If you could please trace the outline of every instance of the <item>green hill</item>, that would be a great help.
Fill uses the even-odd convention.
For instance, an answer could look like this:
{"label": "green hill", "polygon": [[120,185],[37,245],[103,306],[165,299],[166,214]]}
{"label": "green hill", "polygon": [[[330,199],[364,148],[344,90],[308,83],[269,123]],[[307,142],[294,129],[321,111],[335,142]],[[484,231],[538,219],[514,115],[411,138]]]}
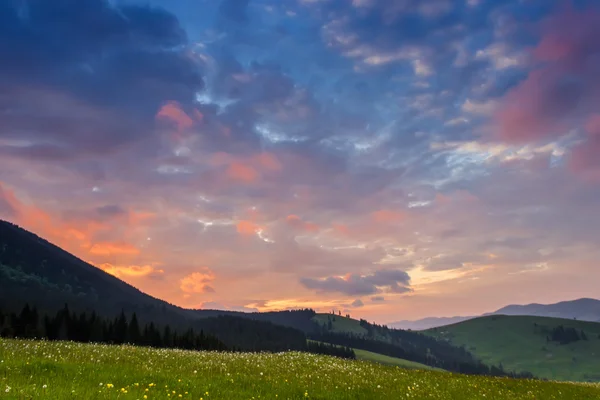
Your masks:
{"label": "green hill", "polygon": [[369,362],[345,360],[337,358],[294,352],[272,354],[262,353],[200,352],[125,346],[94,345],[65,342],[46,342],[7,340],[0,340],[0,399],[18,399],[45,398],[56,400],[69,399],[174,399],[332,399],[386,399],[471,400],[489,399],[498,400],[565,399],[590,400],[600,398],[600,387],[587,385],[462,375],[433,371],[408,370]]}
{"label": "green hill", "polygon": [[[326,328],[330,331],[336,333],[346,333],[359,334],[363,335],[368,333],[367,329],[360,325],[360,321],[350,318],[343,316],[330,314],[320,313],[314,316],[313,320],[321,326]],[[331,323],[329,326],[329,321]]]}
{"label": "green hill", "polygon": [[[495,365],[501,364],[507,370],[527,370],[539,377],[558,380],[579,381],[600,381],[600,323],[543,317],[498,315],[478,318],[451,325],[425,331],[425,333],[440,339],[446,340],[455,345],[463,346],[485,363]],[[568,335],[569,332],[576,332],[580,340]],[[560,338],[566,339],[561,345]]]}

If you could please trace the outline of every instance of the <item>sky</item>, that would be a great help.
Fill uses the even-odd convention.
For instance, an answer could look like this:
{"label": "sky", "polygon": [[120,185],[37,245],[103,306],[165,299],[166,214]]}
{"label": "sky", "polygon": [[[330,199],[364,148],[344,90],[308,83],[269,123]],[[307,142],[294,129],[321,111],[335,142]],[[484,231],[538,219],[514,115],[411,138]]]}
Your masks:
{"label": "sky", "polygon": [[582,297],[599,297],[600,159],[600,5],[595,0],[134,0],[5,0],[0,2],[0,216],[44,237],[90,263],[152,295],[184,307],[260,311],[310,307],[318,311],[337,310],[381,323],[432,316],[470,315],[491,311],[510,303],[548,303]]}

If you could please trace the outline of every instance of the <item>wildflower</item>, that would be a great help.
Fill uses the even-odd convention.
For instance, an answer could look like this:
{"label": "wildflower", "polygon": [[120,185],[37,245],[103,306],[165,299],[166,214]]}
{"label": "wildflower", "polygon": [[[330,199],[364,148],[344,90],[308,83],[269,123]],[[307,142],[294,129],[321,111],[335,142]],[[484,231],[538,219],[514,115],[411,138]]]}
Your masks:
{"label": "wildflower", "polygon": [[45,384],[41,387],[44,389],[48,388],[47,387],[47,384]]}

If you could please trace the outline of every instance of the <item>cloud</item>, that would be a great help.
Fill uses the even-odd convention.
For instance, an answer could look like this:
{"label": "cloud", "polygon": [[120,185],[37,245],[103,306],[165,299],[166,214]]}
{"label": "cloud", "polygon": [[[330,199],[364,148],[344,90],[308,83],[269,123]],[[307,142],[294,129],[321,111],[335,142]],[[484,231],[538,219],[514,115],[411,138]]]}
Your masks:
{"label": "cloud", "polygon": [[242,235],[253,235],[257,233],[261,228],[260,226],[251,221],[245,220],[239,221],[236,226],[237,232],[241,234]]}
{"label": "cloud", "polygon": [[0,182],[0,215],[6,217],[10,218],[14,218],[18,211],[18,201],[14,193],[7,188]]}
{"label": "cloud", "polygon": [[322,293],[335,292],[351,296],[360,295],[371,295],[384,292],[389,293],[404,293],[412,291],[409,286],[410,278],[406,272],[399,270],[379,270],[369,275],[348,274],[344,277],[330,277],[319,279],[301,278],[300,283],[307,288],[315,290]]}
{"label": "cloud", "polygon": [[180,280],[180,288],[184,293],[191,294],[196,294],[214,292],[214,289],[209,285],[215,280],[215,275],[210,269],[206,268],[202,268],[200,271],[191,273]]}
{"label": "cloud", "polygon": [[[174,124],[177,128],[177,130],[182,131],[190,128],[194,125],[194,121],[181,107],[177,102],[168,102],[162,106],[156,115],[157,120],[165,120]],[[198,115],[201,117],[201,114]]]}
{"label": "cloud", "polygon": [[165,271],[162,269],[158,269],[150,265],[139,266],[135,265],[113,265],[109,263],[105,263],[98,265],[98,269],[99,268],[106,272],[119,278],[126,279],[131,278],[154,277],[160,277],[164,275]]}
{"label": "cloud", "polygon": [[581,143],[573,147],[568,161],[570,169],[576,173],[584,176],[596,182],[600,181],[600,152],[600,115],[591,115],[585,126],[585,131],[587,135],[587,139]]}
{"label": "cloud", "polygon": [[372,212],[372,216],[374,220],[379,223],[392,223],[402,221],[406,217],[405,213],[397,211],[389,210],[378,210],[380,211]]}
{"label": "cloud", "polygon": [[96,208],[96,212],[100,217],[105,218],[118,217],[127,214],[127,211],[122,208],[121,206],[117,205],[104,205],[106,206],[101,206]]}
{"label": "cloud", "polygon": [[355,299],[351,304],[352,307],[355,308],[359,308],[364,306],[364,303],[359,299]]}
{"label": "cloud", "polygon": [[130,243],[108,242],[99,242],[93,244],[89,250],[89,253],[96,256],[131,256],[138,255],[141,251],[136,247]]}
{"label": "cloud", "polygon": [[461,107],[462,111],[473,114],[488,115],[492,114],[495,108],[496,108],[496,104],[494,100],[489,100],[482,102],[477,102],[470,99],[466,99],[464,103],[463,103]]}
{"label": "cloud", "polygon": [[301,231],[312,232],[318,232],[320,229],[319,225],[315,224],[315,223],[303,221],[301,218],[295,215],[291,214],[286,217],[286,223],[290,226]]}
{"label": "cloud", "polygon": [[565,134],[580,124],[582,118],[586,118],[594,111],[592,107],[600,98],[600,81],[596,73],[600,51],[600,46],[595,38],[599,35],[600,10],[593,7],[578,9],[568,4],[564,9],[558,11],[542,24],[542,37],[538,45],[532,50],[535,63],[526,79],[506,94],[494,116],[494,122],[497,126],[496,135],[502,140],[515,143],[522,143],[555,138]]}
{"label": "cloud", "polygon": [[[114,151],[137,140],[151,140],[147,133],[153,131],[153,116],[165,100],[189,103],[203,86],[203,80],[197,64],[185,54],[186,34],[173,15],[161,8],[124,4],[115,5],[105,0],[69,0],[50,6],[46,2],[30,1],[25,5],[19,2],[4,2],[0,8],[0,35],[3,39],[0,49],[0,58],[5,60],[0,67],[0,87],[7,96],[0,97],[0,110],[19,109],[17,113],[0,112],[0,121],[4,127],[0,137],[24,141],[27,145],[13,146],[4,149],[22,157],[52,160],[78,157],[81,153],[100,154]],[[22,14],[25,6],[28,13]],[[98,28],[90,30],[90,25]]]}
{"label": "cloud", "polygon": [[382,296],[374,296],[370,298],[372,302],[377,303],[384,302],[385,300],[386,299]]}

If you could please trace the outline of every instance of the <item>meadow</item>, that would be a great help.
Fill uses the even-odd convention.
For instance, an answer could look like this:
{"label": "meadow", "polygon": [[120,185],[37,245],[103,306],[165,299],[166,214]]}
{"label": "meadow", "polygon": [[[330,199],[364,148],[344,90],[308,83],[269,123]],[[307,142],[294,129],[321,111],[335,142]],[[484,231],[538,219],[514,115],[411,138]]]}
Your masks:
{"label": "meadow", "polygon": [[30,399],[34,398],[61,399],[204,399],[455,399],[459,400],[480,399],[600,399],[600,387],[589,385],[460,375],[443,372],[410,370],[358,360],[348,360],[297,352],[275,353],[227,353],[156,349],[140,347],[0,339],[0,399]]}

